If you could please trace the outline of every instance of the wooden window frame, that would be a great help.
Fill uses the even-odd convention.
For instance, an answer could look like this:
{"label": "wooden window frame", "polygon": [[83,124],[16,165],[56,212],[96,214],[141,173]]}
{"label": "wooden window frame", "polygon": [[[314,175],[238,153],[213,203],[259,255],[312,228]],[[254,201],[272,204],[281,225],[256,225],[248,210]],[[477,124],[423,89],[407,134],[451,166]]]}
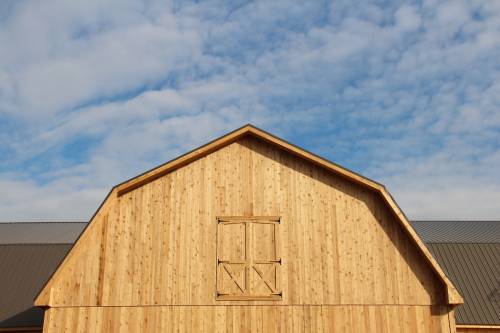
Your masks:
{"label": "wooden window frame", "polygon": [[[225,301],[247,301],[251,300],[260,301],[279,301],[283,299],[282,292],[278,284],[278,268],[282,266],[282,260],[278,250],[279,246],[279,227],[281,223],[281,217],[277,216],[224,216],[222,217],[217,217],[216,238],[216,300]],[[219,260],[219,226],[225,224],[245,224],[245,256],[244,260]],[[275,258],[270,260],[260,260],[254,261],[250,254],[251,232],[251,224],[258,224],[256,223],[273,225],[275,252]],[[231,274],[224,265],[243,265],[245,277],[245,285],[241,286],[237,281],[231,278],[233,281],[242,292],[242,294],[228,294],[220,293],[221,288],[219,279],[220,269],[225,269],[230,276]],[[275,289],[269,294],[259,295],[249,293],[251,280],[250,275],[253,269],[260,277],[262,282],[266,284],[269,289]],[[272,264],[275,268],[276,288],[272,288],[266,278],[270,271],[263,272],[255,266],[255,264]]]}

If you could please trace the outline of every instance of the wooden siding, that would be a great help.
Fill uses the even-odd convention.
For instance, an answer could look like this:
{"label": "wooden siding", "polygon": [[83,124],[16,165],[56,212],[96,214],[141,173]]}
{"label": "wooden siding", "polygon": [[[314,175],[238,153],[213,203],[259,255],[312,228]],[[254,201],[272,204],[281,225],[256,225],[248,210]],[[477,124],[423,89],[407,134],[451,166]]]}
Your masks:
{"label": "wooden siding", "polygon": [[431,333],[451,332],[446,312],[446,307],[438,306],[431,307],[423,306],[155,306],[151,307],[85,307],[51,308],[47,312],[44,328],[45,332],[176,332],[310,332],[318,333],[327,332],[358,333],[398,333],[405,332]]}
{"label": "wooden siding", "polygon": [[313,164],[342,177],[363,187],[374,191],[381,196],[392,212],[396,216],[396,220],[408,234],[426,260],[437,274],[446,287],[446,299],[449,304],[463,304],[463,299],[416,233],[411,226],[408,220],[390,194],[386,191],[384,186],[369,179],[302,149],[258,128],[248,124],[222,137],[192,151],[173,160],[148,171],[123,183],[118,185],[114,188],[119,196],[148,183],[191,162],[207,155],[246,136],[252,136],[283,151],[287,152],[303,160]]}
{"label": "wooden siding", "polygon": [[281,250],[283,255],[282,280],[283,299],[275,304],[398,304],[415,305],[444,304],[443,285],[382,201],[376,194],[311,164],[253,138],[245,138],[120,197],[112,194],[81,239],[46,291],[50,290],[50,306],[139,305],[222,305],[215,298],[216,216],[280,216]]}

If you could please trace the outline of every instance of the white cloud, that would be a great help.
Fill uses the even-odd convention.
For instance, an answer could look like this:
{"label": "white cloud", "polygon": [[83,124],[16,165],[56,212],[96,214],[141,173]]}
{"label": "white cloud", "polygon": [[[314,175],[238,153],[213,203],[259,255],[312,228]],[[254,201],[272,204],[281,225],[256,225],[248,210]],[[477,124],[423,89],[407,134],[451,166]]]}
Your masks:
{"label": "white cloud", "polygon": [[98,198],[102,201],[106,194],[106,189],[93,187],[77,188],[78,187],[67,188],[73,184],[66,179],[64,184],[56,183],[45,186],[40,186],[30,181],[8,180],[4,180],[0,178],[0,209],[3,221],[16,221],[20,220],[33,221],[75,221],[88,220],[97,208],[100,202]]}
{"label": "white cloud", "polygon": [[397,9],[395,14],[396,22],[397,26],[404,31],[411,31],[416,29],[420,27],[421,23],[421,19],[419,14],[415,7],[404,5]]}
{"label": "white cloud", "polygon": [[[364,5],[333,3],[324,7],[314,3],[292,4],[288,1],[256,2],[235,6],[210,1],[185,5],[156,2],[141,4],[126,1],[110,4],[94,0],[82,5],[62,1],[24,2],[14,5],[0,20],[0,44],[11,46],[0,51],[0,148],[10,155],[0,163],[0,218],[87,219],[111,186],[250,121],[387,184],[409,215],[415,218],[500,218],[500,211],[496,203],[500,189],[499,161],[500,151],[500,68],[500,6],[490,1],[426,1],[409,5],[372,3]],[[68,148],[76,140],[83,140],[88,146]],[[81,158],[64,156],[65,148]],[[24,194],[30,201],[16,202]],[[16,189],[7,196],[5,188]]]}

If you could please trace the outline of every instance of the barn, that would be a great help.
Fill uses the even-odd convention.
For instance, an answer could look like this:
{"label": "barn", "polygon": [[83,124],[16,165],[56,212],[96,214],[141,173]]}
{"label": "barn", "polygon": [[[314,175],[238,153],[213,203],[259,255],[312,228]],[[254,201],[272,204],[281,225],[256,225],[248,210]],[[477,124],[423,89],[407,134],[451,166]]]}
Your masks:
{"label": "barn", "polygon": [[43,332],[175,331],[358,332],[456,332],[454,308],[464,301],[387,191],[379,184],[290,144],[253,126],[248,125],[221,138],[113,188],[74,245],[36,298],[35,305],[45,309]]}

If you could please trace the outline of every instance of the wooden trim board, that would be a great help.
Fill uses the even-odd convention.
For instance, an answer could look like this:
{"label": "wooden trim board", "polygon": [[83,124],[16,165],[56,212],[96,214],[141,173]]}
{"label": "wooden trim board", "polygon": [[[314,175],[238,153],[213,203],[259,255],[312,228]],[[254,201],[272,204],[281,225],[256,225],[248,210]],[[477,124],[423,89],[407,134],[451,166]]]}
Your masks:
{"label": "wooden trim board", "polygon": [[456,325],[457,329],[486,329],[499,330],[500,332],[500,325],[478,325],[462,324],[458,324]]}
{"label": "wooden trim board", "polygon": [[32,326],[28,327],[14,327],[0,328],[0,332],[18,332],[20,333],[25,332],[29,333],[34,332],[42,332],[42,327],[36,326]]}

